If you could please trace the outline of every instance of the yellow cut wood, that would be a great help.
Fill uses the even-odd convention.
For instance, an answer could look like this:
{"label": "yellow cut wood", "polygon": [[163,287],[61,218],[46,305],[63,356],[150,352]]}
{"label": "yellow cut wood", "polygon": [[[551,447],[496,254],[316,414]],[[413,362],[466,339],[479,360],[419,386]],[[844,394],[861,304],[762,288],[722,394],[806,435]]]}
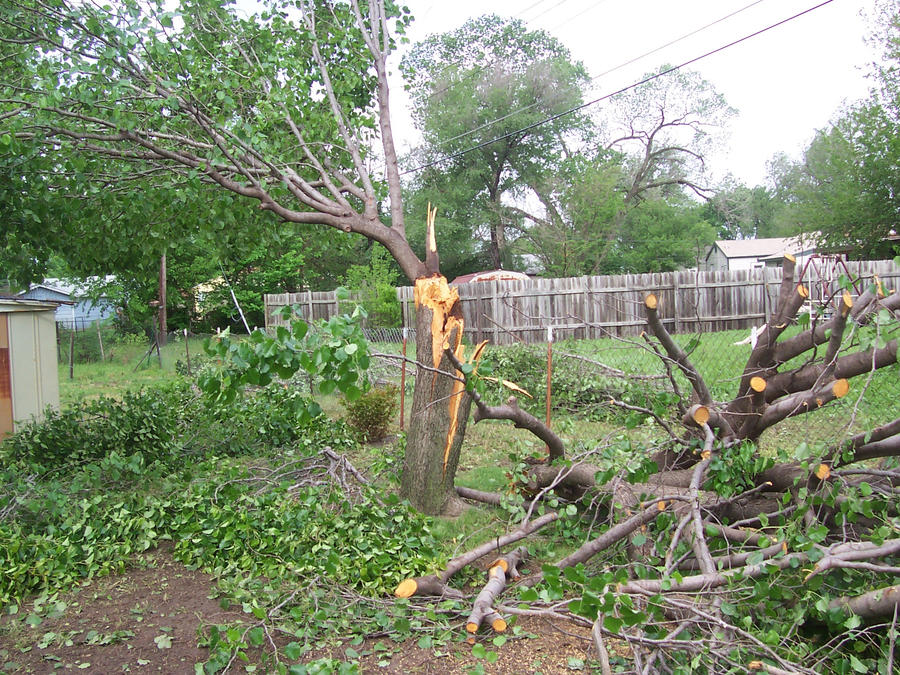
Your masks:
{"label": "yellow cut wood", "polygon": [[418,585],[415,579],[406,579],[398,585],[394,593],[397,598],[407,598],[414,595],[418,587]]}
{"label": "yellow cut wood", "polygon": [[833,393],[837,398],[841,398],[845,396],[849,391],[849,381],[843,378],[842,379],[836,380],[832,388]]}
{"label": "yellow cut wood", "polygon": [[694,410],[692,416],[694,420],[697,424],[701,426],[708,423],[710,416],[709,410],[706,406],[698,405]]}

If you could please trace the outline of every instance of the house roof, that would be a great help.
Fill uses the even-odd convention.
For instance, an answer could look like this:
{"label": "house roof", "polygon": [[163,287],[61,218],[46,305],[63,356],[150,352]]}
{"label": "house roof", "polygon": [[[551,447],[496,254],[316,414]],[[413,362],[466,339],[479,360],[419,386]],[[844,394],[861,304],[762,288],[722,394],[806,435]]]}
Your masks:
{"label": "house roof", "polygon": [[509,270],[498,269],[478,272],[458,276],[449,283],[459,285],[459,284],[488,281],[526,281],[531,278],[525,273]]}
{"label": "house roof", "polygon": [[90,277],[81,282],[72,282],[68,280],[56,278],[49,278],[45,279],[40,283],[30,284],[29,291],[38,288],[42,288],[72,297],[78,297],[87,295],[87,289],[91,286],[97,284],[107,284],[115,281],[115,276],[109,275],[105,277]]}
{"label": "house roof", "polygon": [[717,240],[715,244],[727,258],[753,258],[757,259],[779,257],[787,253],[796,253],[816,248],[815,239],[810,235],[793,237],[752,239],[742,240]]}

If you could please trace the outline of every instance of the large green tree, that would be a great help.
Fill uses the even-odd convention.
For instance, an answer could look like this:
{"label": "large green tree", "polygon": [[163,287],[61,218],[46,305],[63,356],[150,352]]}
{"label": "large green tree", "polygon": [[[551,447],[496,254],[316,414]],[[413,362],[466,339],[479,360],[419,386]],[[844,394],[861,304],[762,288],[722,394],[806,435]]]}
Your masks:
{"label": "large green tree", "polygon": [[826,247],[849,250],[852,254],[873,257],[889,257],[891,248],[889,236],[900,221],[900,122],[892,112],[879,103],[870,101],[855,106],[841,114],[831,127],[818,132],[805,152],[800,173],[801,179],[795,189],[796,204],[792,213],[795,222],[804,229],[819,232]]}
{"label": "large green tree", "polygon": [[414,121],[423,134],[424,144],[410,159],[417,164],[438,162],[418,176],[413,187],[422,197],[438,204],[452,221],[469,224],[470,232],[487,240],[486,262],[495,268],[510,264],[509,228],[519,222],[519,216],[506,206],[523,198],[540,175],[556,171],[566,152],[566,147],[583,128],[585,120],[575,113],[552,118],[580,104],[587,77],[583,66],[572,61],[569,51],[546,31],[529,31],[522,21],[490,15],[470,20],[456,30],[430,37],[415,46],[401,64],[413,98]]}
{"label": "large green tree", "polygon": [[[695,72],[677,71],[658,75],[649,74],[645,83],[615,97],[597,113],[596,142],[568,160],[564,171],[541,176],[533,187],[543,206],[542,215],[528,218],[534,224],[527,234],[535,254],[542,258],[546,269],[555,273],[595,274],[670,269],[694,263],[697,241],[711,242],[714,235],[684,197],[688,194],[710,197],[712,191],[707,183],[706,157],[720,140],[733,111],[714,87]],[[673,239],[672,255],[660,255],[651,246],[664,232]]]}
{"label": "large green tree", "polygon": [[[268,0],[251,13],[219,0],[150,1],[120,0],[109,6],[63,0],[13,0],[0,6],[0,34],[6,66],[0,76],[0,136],[7,159],[30,152],[64,171],[48,170],[43,190],[78,198],[115,191],[132,195],[129,209],[146,209],[139,199],[152,186],[178,194],[213,188],[229,194],[236,219],[255,207],[287,222],[325,226],[381,242],[411,281],[437,279],[440,264],[435,247],[428,246],[423,260],[413,250],[406,235],[400,177],[390,121],[387,58],[408,19],[406,11],[388,2],[303,2]],[[422,371],[409,433],[402,491],[419,508],[435,514],[451,504],[453,482],[467,409],[456,415],[446,404],[453,381],[441,377],[435,385]],[[454,312],[451,295],[420,305],[417,352],[425,367],[441,367],[442,352],[432,348],[431,313]],[[376,153],[385,165],[383,181],[369,170]],[[62,219],[41,225],[46,229],[69,226]],[[39,189],[33,182],[19,185],[20,190]],[[102,161],[102,171],[81,162]],[[202,220],[177,226],[196,229]]]}
{"label": "large green tree", "polygon": [[821,234],[823,244],[829,248],[849,251],[853,256],[874,257],[889,257],[896,244],[895,236],[900,216],[900,17],[895,0],[877,2],[872,42],[881,50],[881,58],[872,68],[873,88],[868,98],[850,105],[838,113],[831,125],[818,131],[805,151],[801,161],[792,163],[779,159],[775,186],[788,196],[790,207],[787,216],[792,226]]}
{"label": "large green tree", "polygon": [[788,236],[795,233],[782,221],[781,214],[785,206],[773,190],[761,185],[751,187],[741,184],[728,184],[719,188],[716,192],[704,205],[702,209],[703,216],[715,227],[717,237],[721,239],[749,239]]}

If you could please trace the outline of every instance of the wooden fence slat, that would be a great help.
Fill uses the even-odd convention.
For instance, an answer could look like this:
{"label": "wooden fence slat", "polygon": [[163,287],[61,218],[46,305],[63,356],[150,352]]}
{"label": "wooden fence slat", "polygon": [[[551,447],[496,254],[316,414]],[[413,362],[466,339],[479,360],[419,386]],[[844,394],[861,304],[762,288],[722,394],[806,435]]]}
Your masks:
{"label": "wooden fence slat", "polygon": [[[481,282],[458,286],[468,339],[477,342],[491,336],[495,344],[509,344],[515,341],[534,343],[546,340],[546,327],[553,325],[559,339],[638,335],[644,327],[643,297],[652,290],[660,299],[660,319],[674,331],[714,331],[749,328],[767,320],[774,306],[781,280],[781,268],[707,272],[686,271],[648,274],[631,274],[506,282]],[[307,291],[299,293],[265,295],[266,329],[287,323],[275,313],[282,306],[300,305],[307,320],[326,319],[342,309],[334,292]],[[845,264],[852,277],[861,279],[860,292],[877,275],[886,289],[900,292],[900,267],[892,261],[853,261]],[[817,302],[834,295],[840,288],[839,279],[844,273],[843,266],[821,264],[805,266],[803,280]],[[401,287],[396,290],[405,326],[414,326],[414,292],[412,287]]]}

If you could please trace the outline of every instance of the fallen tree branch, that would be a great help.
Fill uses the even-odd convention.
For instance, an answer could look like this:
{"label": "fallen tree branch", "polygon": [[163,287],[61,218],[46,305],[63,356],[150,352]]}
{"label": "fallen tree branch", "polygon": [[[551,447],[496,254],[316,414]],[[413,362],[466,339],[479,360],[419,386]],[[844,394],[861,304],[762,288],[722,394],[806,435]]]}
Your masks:
{"label": "fallen tree branch", "polygon": [[691,384],[701,404],[712,405],[713,399],[705,382],[679,345],[673,340],[659,318],[658,313],[658,298],[652,293],[646,296],[644,302],[648,324],[654,335],[659,341],[668,355],[676,364]]}
{"label": "fallen tree branch", "polygon": [[[515,427],[524,429],[530,432],[546,444],[551,462],[555,459],[565,457],[565,446],[561,438],[545,424],[529,413],[521,409],[515,396],[510,396],[505,405],[497,406],[487,406],[477,391],[472,390],[469,393],[476,408],[473,418],[474,423],[487,419],[512,421]],[[457,371],[462,372],[463,365],[450,349],[446,349],[445,354]]]}
{"label": "fallen tree branch", "polygon": [[441,574],[408,579],[400,583],[395,591],[395,596],[403,598],[410,597],[414,595],[448,595],[452,597],[463,597],[460,592],[447,586],[447,581],[460,570],[467,565],[492,552],[512,543],[519,541],[548,524],[557,520],[559,516],[558,512],[551,511],[531,521],[514,531],[491,540],[451,560]]}
{"label": "fallen tree branch", "polygon": [[492,562],[488,570],[488,581],[474,601],[472,610],[466,624],[466,631],[473,634],[477,632],[483,620],[488,619],[496,632],[503,632],[506,628],[506,622],[493,609],[494,601],[505,588],[507,577],[518,577],[517,565],[527,556],[527,549],[522,546]]}
{"label": "fallen tree branch", "polygon": [[829,609],[839,609],[868,620],[894,616],[900,607],[900,584],[870,591],[858,596],[846,596],[834,599],[829,604]]}

